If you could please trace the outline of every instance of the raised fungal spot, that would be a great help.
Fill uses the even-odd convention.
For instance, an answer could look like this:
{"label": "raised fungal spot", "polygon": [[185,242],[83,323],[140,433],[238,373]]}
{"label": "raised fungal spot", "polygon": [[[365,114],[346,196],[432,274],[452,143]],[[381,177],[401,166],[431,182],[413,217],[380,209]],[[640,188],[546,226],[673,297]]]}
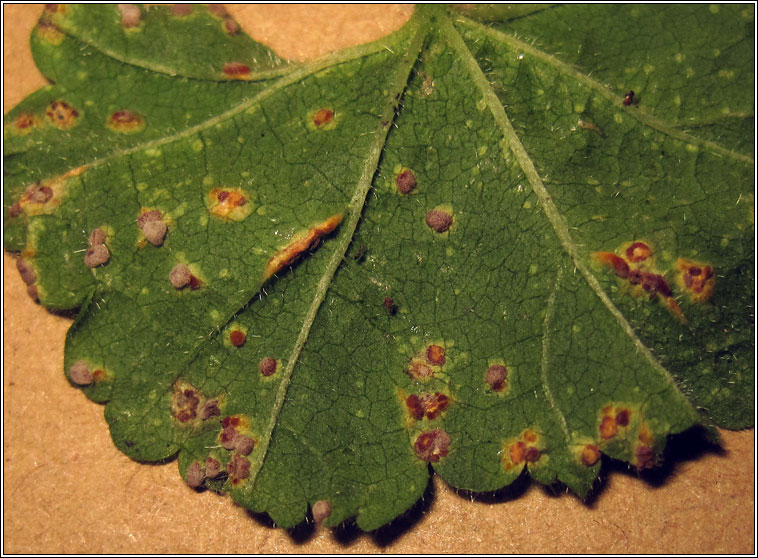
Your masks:
{"label": "raised fungal spot", "polygon": [[253,450],[255,445],[255,441],[251,437],[239,434],[235,439],[235,449],[242,455],[249,455]]}
{"label": "raised fungal spot", "polygon": [[98,244],[93,246],[92,246],[86,251],[84,261],[85,265],[90,268],[96,268],[106,263],[110,258],[110,252],[104,244]]}
{"label": "raised fungal spot", "polygon": [[637,241],[631,244],[626,250],[626,256],[629,262],[638,263],[644,261],[650,257],[652,253],[650,247],[646,243]]}
{"label": "raised fungal spot", "polygon": [[341,222],[343,216],[341,213],[332,216],[323,222],[309,229],[306,233],[302,233],[295,235],[294,239],[285,247],[279,250],[268,262],[264,273],[264,279],[267,279],[282,269],[293,264],[300,256],[306,252],[315,250],[322,238],[332,233]]}
{"label": "raised fungal spot", "polygon": [[106,234],[104,230],[100,228],[96,228],[92,230],[88,241],[91,246],[95,246],[100,244],[104,244],[106,238]]}
{"label": "raised fungal spot", "polygon": [[179,381],[174,385],[171,406],[172,415],[181,423],[186,423],[196,418],[200,402],[201,396],[196,388],[184,382]]}
{"label": "raised fungal spot", "polygon": [[681,289],[687,292],[691,301],[699,303],[705,302],[712,296],[715,285],[715,279],[713,268],[709,265],[698,262],[680,258],[676,261],[675,266],[679,272],[677,279],[677,283]]}
{"label": "raised fungal spot", "polygon": [[600,457],[600,453],[598,448],[593,444],[587,444],[582,448],[581,455],[581,461],[584,465],[588,466],[592,466],[598,461]]}
{"label": "raised fungal spot", "polygon": [[240,28],[236,21],[230,17],[226,17],[223,21],[222,25],[225,32],[230,35],[234,35],[239,32]]}
{"label": "raised fungal spot", "polygon": [[27,188],[22,199],[25,203],[40,204],[45,204],[53,198],[54,192],[49,186],[43,185],[38,181]]}
{"label": "raised fungal spot", "polygon": [[446,431],[441,428],[421,433],[416,439],[413,445],[414,452],[419,459],[428,462],[437,462],[448,454],[451,440]]}
{"label": "raised fungal spot", "polygon": [[220,188],[217,187],[210,190],[207,199],[207,204],[211,214],[224,219],[236,221],[241,221],[251,214],[253,208],[253,204],[249,202],[249,196],[244,190],[237,188],[232,189]]}
{"label": "raised fungal spot", "polygon": [[451,227],[453,220],[452,214],[442,209],[433,209],[428,211],[425,217],[425,222],[427,226],[437,233],[444,233]]}
{"label": "raised fungal spot", "polygon": [[319,500],[313,504],[312,509],[312,515],[314,520],[317,525],[320,525],[324,520],[330,516],[332,507],[330,500]]}
{"label": "raised fungal spot", "polygon": [[159,210],[144,211],[137,219],[138,227],[141,229],[146,240],[155,246],[160,246],[163,244],[168,228],[162,218],[162,214]]}
{"label": "raised fungal spot", "polygon": [[517,438],[509,440],[504,443],[503,464],[506,469],[510,469],[528,463],[535,463],[539,461],[542,455],[540,438],[535,431],[526,428]]}
{"label": "raised fungal spot", "polygon": [[273,375],[277,370],[278,365],[277,360],[272,357],[264,357],[259,363],[258,367],[261,374],[265,377]]}
{"label": "raised fungal spot", "polygon": [[247,65],[237,62],[230,62],[225,64],[223,72],[226,77],[237,79],[244,79],[250,75],[250,69]]}
{"label": "raised fungal spot", "polygon": [[427,347],[425,356],[428,363],[436,366],[440,366],[444,365],[445,361],[445,350],[443,346],[437,345],[431,345]]}
{"label": "raised fungal spot", "polygon": [[625,96],[623,102],[621,103],[625,106],[630,106],[634,103],[635,99],[635,92],[631,89]]}
{"label": "raised fungal spot", "polygon": [[134,4],[117,4],[118,9],[121,14],[121,25],[126,29],[133,28],[139,26],[141,19],[141,12],[139,7]]}
{"label": "raised fungal spot", "polygon": [[493,391],[501,392],[506,388],[508,371],[505,365],[495,364],[488,367],[485,377],[485,381]]}
{"label": "raised fungal spot", "polygon": [[412,170],[405,168],[395,176],[395,183],[398,191],[402,194],[409,194],[413,190],[414,190],[417,184],[415,175]]}
{"label": "raised fungal spot", "polygon": [[33,285],[36,281],[37,277],[36,273],[30,263],[22,257],[19,257],[16,261],[16,266],[19,273],[21,277],[25,284],[29,285]]}
{"label": "raised fungal spot", "polygon": [[235,452],[227,466],[227,471],[229,476],[229,480],[234,484],[249,477],[250,469],[250,461],[245,457]]}
{"label": "raised fungal spot", "polygon": [[618,427],[614,417],[608,416],[604,416],[601,421],[599,429],[600,434],[601,438],[606,439],[610,439],[616,435],[618,431]]}
{"label": "raised fungal spot", "polygon": [[236,329],[231,331],[229,335],[229,339],[231,344],[236,347],[240,347],[244,345],[246,340],[246,336],[244,332],[238,329]]}
{"label": "raised fungal spot", "polygon": [[169,281],[174,288],[178,290],[183,288],[189,286],[191,290],[197,290],[203,285],[202,281],[190,272],[190,268],[185,264],[181,263],[175,265],[172,269],[169,275]]}
{"label": "raised fungal spot", "polygon": [[530,463],[534,463],[538,461],[542,453],[535,447],[531,446],[526,448],[524,455],[524,460]]}
{"label": "raised fungal spot", "polygon": [[46,109],[45,113],[48,119],[53,126],[61,130],[67,130],[76,125],[79,114],[78,110],[73,107],[66,102],[61,100],[57,100],[51,102]]}
{"label": "raised fungal spot", "polygon": [[131,133],[139,131],[143,129],[145,125],[145,122],[142,116],[128,109],[124,109],[115,112],[110,116],[106,124],[109,129],[121,133]]}
{"label": "raised fungal spot", "polygon": [[171,14],[175,16],[181,17],[189,15],[192,11],[192,4],[173,4],[171,7]]}
{"label": "raised fungal spot", "polygon": [[208,457],[205,462],[205,476],[208,478],[215,478],[220,474],[222,470],[221,464],[216,458]]}
{"label": "raised fungal spot", "polygon": [[206,475],[202,465],[197,461],[193,461],[186,471],[186,483],[192,488],[196,488],[200,487],[203,483],[205,479]]}
{"label": "raised fungal spot", "polygon": [[80,386],[84,386],[92,384],[95,379],[89,365],[84,361],[80,360],[75,362],[69,370],[69,376],[72,382],[73,383]]}

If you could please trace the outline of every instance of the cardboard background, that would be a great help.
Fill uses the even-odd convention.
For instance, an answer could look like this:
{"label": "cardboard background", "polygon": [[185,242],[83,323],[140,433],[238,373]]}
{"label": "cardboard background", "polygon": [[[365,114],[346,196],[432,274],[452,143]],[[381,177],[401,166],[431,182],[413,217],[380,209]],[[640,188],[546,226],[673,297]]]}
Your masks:
{"label": "cardboard background", "polygon": [[[51,314],[28,299],[13,258],[4,253],[3,498],[4,553],[340,553],[377,552],[412,553],[754,553],[754,431],[724,432],[721,452],[706,444],[696,432],[672,440],[664,468],[642,476],[620,464],[607,461],[595,495],[586,505],[568,493],[555,493],[537,484],[522,483],[493,495],[475,497],[458,494],[435,477],[424,500],[404,517],[374,534],[365,534],[352,527],[315,530],[308,524],[290,532],[272,527],[267,518],[250,514],[225,498],[209,492],[197,494],[183,483],[173,461],[165,465],[141,465],[124,456],[112,445],[101,406],[90,402],[66,381],[62,372],[64,338],[72,318]],[[287,57],[302,59],[378,37],[402,25],[413,9],[406,6],[285,6],[229,7],[247,33]],[[46,82],[33,65],[28,45],[29,33],[44,6],[4,5],[4,112]]]}

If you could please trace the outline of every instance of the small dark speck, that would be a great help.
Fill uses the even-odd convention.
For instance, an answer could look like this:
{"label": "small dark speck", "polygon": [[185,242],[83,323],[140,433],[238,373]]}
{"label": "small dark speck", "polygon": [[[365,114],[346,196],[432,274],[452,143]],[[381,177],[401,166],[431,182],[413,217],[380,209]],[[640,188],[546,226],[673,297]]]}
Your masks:
{"label": "small dark speck", "polygon": [[128,440],[124,440],[124,443],[126,447],[130,448],[134,446],[135,444],[136,443]]}

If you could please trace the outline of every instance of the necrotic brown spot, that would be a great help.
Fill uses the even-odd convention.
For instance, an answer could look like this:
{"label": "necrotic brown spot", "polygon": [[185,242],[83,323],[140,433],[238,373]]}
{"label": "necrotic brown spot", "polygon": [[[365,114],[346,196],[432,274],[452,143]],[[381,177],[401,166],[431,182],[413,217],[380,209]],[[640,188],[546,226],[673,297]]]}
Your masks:
{"label": "necrotic brown spot", "polygon": [[94,268],[104,264],[110,259],[110,252],[104,244],[98,244],[90,247],[86,252],[84,260],[85,265],[90,268]]}
{"label": "necrotic brown spot", "polygon": [[426,359],[430,364],[438,366],[442,366],[445,362],[445,350],[443,346],[437,345],[429,345],[426,351]]}
{"label": "necrotic brown spot", "polygon": [[414,451],[419,458],[427,462],[438,462],[441,458],[446,456],[449,452],[450,438],[446,431],[441,429],[435,429],[435,430],[424,432],[417,438],[414,444]]}
{"label": "necrotic brown spot", "polygon": [[498,392],[503,391],[506,386],[507,380],[507,369],[504,365],[491,365],[487,370],[485,380],[492,390]]}
{"label": "necrotic brown spot", "polygon": [[60,100],[57,100],[50,103],[46,110],[46,115],[52,125],[59,129],[64,130],[72,128],[76,123],[79,113],[77,110],[64,101]]}
{"label": "necrotic brown spot", "polygon": [[635,263],[641,262],[647,259],[651,254],[651,250],[648,245],[642,242],[635,242],[626,249],[626,256],[629,261]]}
{"label": "necrotic brown spot", "polygon": [[331,122],[334,116],[334,111],[327,109],[319,109],[313,117],[313,124],[318,127]]}
{"label": "necrotic brown spot", "polygon": [[217,400],[213,399],[205,402],[201,408],[199,414],[201,420],[206,420],[215,416],[220,416],[220,411]]}
{"label": "necrotic brown spot", "polygon": [[299,235],[287,246],[276,253],[268,262],[264,274],[264,278],[269,278],[283,268],[293,264],[304,253],[308,251],[313,250],[318,246],[322,238],[332,233],[341,222],[343,214],[337,214],[330,217],[323,222],[309,229],[307,233],[303,235]]}
{"label": "necrotic brown spot", "polygon": [[629,411],[625,409],[621,409],[623,410],[618,411],[615,418],[615,421],[618,426],[627,426],[629,423]]}
{"label": "necrotic brown spot", "polygon": [[235,453],[227,466],[227,471],[232,482],[239,481],[248,478],[250,469],[250,461],[242,455]]}
{"label": "necrotic brown spot", "polygon": [[77,385],[88,385],[93,383],[94,379],[93,375],[89,366],[86,362],[81,360],[75,362],[69,370],[69,375],[72,382]]}
{"label": "necrotic brown spot", "polygon": [[139,114],[127,109],[123,109],[113,113],[108,120],[107,125],[111,130],[122,133],[130,133],[143,129],[145,123],[143,118]]}
{"label": "necrotic brown spot", "polygon": [[540,459],[541,453],[536,447],[528,447],[525,452],[524,457],[525,461],[532,463],[534,463]]}
{"label": "necrotic brown spot", "polygon": [[246,65],[241,63],[235,62],[231,62],[224,65],[224,74],[229,77],[239,78],[246,76],[250,73],[250,68]]}
{"label": "necrotic brown spot", "polygon": [[264,357],[259,363],[259,370],[262,375],[266,377],[273,375],[277,369],[277,362],[275,358],[269,357]]}
{"label": "necrotic brown spot", "polygon": [[453,219],[452,215],[443,210],[433,209],[426,213],[425,221],[428,227],[438,233],[442,233],[448,230],[452,224]]}
{"label": "necrotic brown spot", "polygon": [[398,191],[403,194],[409,194],[416,186],[416,181],[414,173],[411,170],[407,169],[400,173],[395,177],[395,181]]}
{"label": "necrotic brown spot", "polygon": [[19,131],[27,132],[37,124],[37,118],[33,114],[27,113],[20,113],[14,122],[15,128]]}
{"label": "necrotic brown spot", "polygon": [[96,228],[91,231],[90,236],[88,240],[90,246],[96,246],[104,243],[106,239],[106,234],[104,230],[100,228]]}
{"label": "necrotic brown spot", "polygon": [[231,344],[237,347],[241,347],[246,342],[246,337],[245,333],[240,330],[234,330],[230,332],[230,337],[229,337]]}
{"label": "necrotic brown spot", "polygon": [[51,200],[54,194],[52,189],[48,186],[41,185],[38,181],[26,188],[23,198],[24,201],[29,203],[42,204],[46,203]]}
{"label": "necrotic brown spot", "polygon": [[419,360],[413,359],[410,364],[406,371],[412,378],[417,379],[424,379],[429,377],[434,374],[434,370],[430,366]]}
{"label": "necrotic brown spot", "polygon": [[424,414],[424,410],[421,404],[420,398],[415,394],[411,394],[406,398],[405,403],[408,410],[412,418],[419,420],[423,418]]}
{"label": "necrotic brown spot", "polygon": [[319,524],[324,520],[330,516],[331,512],[331,505],[330,501],[326,500],[319,500],[313,504],[312,511],[313,518],[316,523]]}
{"label": "necrotic brown spot", "polygon": [[624,259],[612,253],[606,252],[595,252],[593,255],[599,262],[611,268],[618,277],[625,279],[628,277],[630,272],[628,264]]}

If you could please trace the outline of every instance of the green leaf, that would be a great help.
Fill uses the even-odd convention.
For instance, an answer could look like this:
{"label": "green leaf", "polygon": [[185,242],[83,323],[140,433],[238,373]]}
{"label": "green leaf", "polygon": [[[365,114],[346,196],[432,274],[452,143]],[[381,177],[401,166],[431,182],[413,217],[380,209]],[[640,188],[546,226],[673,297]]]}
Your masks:
{"label": "green leaf", "polygon": [[[429,464],[452,486],[475,491],[496,490],[527,473],[542,484],[561,482],[583,497],[597,478],[601,453],[643,469],[654,465],[668,437],[700,423],[737,428],[752,425],[753,409],[753,7],[744,6],[573,6],[494,15],[508,20],[488,27],[439,7],[422,7],[404,28],[384,39],[304,64],[286,63],[198,5],[189,15],[139,7],[137,24],[115,6],[73,6],[46,12],[32,37],[36,63],[56,84],[36,92],[5,116],[5,246],[21,253],[20,269],[32,295],[52,309],[82,308],[67,337],[65,368],[71,382],[104,407],[115,445],[135,460],[158,461],[176,456],[187,483],[227,492],[248,509],[267,512],[279,526],[295,526],[309,510],[330,527],[354,516],[362,529],[376,529],[415,504],[428,484]],[[188,46],[188,37],[201,38],[208,50]]]}

